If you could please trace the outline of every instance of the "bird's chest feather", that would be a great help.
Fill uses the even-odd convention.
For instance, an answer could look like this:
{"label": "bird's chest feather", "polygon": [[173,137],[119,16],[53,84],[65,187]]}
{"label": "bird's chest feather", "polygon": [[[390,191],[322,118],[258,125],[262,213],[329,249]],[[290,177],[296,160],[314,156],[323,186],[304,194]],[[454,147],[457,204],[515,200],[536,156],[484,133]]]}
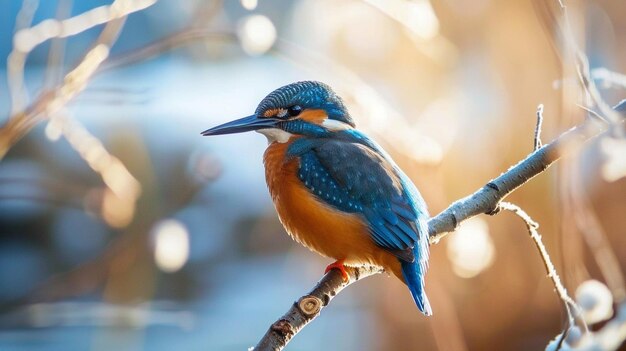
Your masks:
{"label": "bird's chest feather", "polygon": [[273,201],[281,221],[288,233],[297,241],[320,254],[338,259],[346,259],[346,263],[378,263],[381,250],[373,242],[367,233],[367,226],[361,217],[355,214],[340,211],[326,204],[310,192],[298,177],[300,162],[298,157],[286,157],[286,153],[289,143],[272,143],[265,152],[264,159],[267,184]]}

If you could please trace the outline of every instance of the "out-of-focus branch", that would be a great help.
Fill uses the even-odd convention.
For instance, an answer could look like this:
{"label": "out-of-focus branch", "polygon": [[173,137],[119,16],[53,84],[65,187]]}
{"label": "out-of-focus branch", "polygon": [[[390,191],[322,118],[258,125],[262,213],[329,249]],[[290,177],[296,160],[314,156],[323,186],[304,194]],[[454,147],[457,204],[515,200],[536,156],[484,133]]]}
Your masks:
{"label": "out-of-focus branch", "polygon": [[95,137],[78,121],[70,116],[65,110],[53,116],[45,131],[50,136],[54,137],[62,135],[70,145],[93,170],[99,174],[107,187],[102,195],[102,205],[101,214],[106,223],[113,227],[124,227],[132,220],[135,210],[135,204],[141,192],[141,185],[118,158],[108,152],[102,142]]}
{"label": "out-of-focus branch", "polygon": [[[115,0],[111,5],[98,7],[64,20],[47,19],[31,27],[25,26],[16,32],[13,39],[13,49],[8,58],[8,77],[9,89],[12,99],[12,114],[0,129],[0,161],[10,148],[36,125],[47,118],[50,122],[46,131],[49,135],[56,125],[56,134],[65,136],[70,144],[93,169],[100,174],[107,188],[102,197],[102,214],[107,223],[117,227],[126,225],[132,220],[136,201],[140,193],[140,185],[119,159],[109,154],[100,142],[68,114],[62,112],[66,105],[86,88],[90,80],[102,63],[108,58],[110,49],[116,41],[123,28],[127,15],[153,5],[157,0]],[[28,54],[37,46],[50,39],[57,39],[50,51],[48,70],[44,84],[45,89],[28,107],[23,108],[27,97],[24,81],[24,67]],[[102,23],[106,23],[99,36],[72,70],[65,75],[63,82],[57,84],[54,72],[59,72],[63,49],[61,39],[75,35]],[[69,12],[70,2],[64,2],[59,12]]]}
{"label": "out-of-focus branch", "polygon": [[[583,318],[586,314],[588,319],[590,319],[589,323],[593,322],[600,327],[583,334],[578,327],[573,327],[567,336],[560,334],[555,337],[548,345],[545,350],[548,351],[557,351],[560,343],[563,350],[572,351],[595,351],[599,350],[608,351],[620,350],[626,338],[626,303],[621,303],[616,306],[616,311],[612,309],[613,302],[609,291],[603,284],[596,281],[588,281],[580,285],[579,290],[584,287],[586,291],[581,293],[577,290],[577,299],[583,310]],[[604,310],[599,315],[597,312],[598,305],[604,305]],[[603,288],[608,290],[602,293]],[[596,314],[593,318],[590,315]],[[607,323],[606,319],[611,319]]]}
{"label": "out-of-focus branch", "polygon": [[99,68],[98,72],[113,69],[122,66],[133,64],[159,55],[163,53],[188,44],[195,41],[205,39],[221,39],[231,41],[237,41],[237,35],[232,31],[219,31],[203,28],[194,28],[192,27],[170,35],[149,44],[141,48],[133,50],[127,54],[123,54],[111,58]]}
{"label": "out-of-focus branch", "polygon": [[[22,106],[28,98],[27,90],[23,86],[23,70],[26,56],[24,55],[20,63],[20,55],[15,54],[7,56],[7,78],[12,105],[11,105],[14,111],[20,109],[16,106]],[[35,13],[39,5],[39,0],[24,0],[16,18],[14,33],[15,34],[30,26],[32,22]]]}
{"label": "out-of-focus branch", "polygon": [[[602,129],[597,121],[590,119],[562,134],[553,141],[533,152],[523,160],[518,163],[471,195],[455,202],[428,222],[430,240],[431,244],[437,243],[446,234],[453,231],[463,221],[480,214],[494,214],[500,209],[499,205],[502,199],[528,181],[545,170],[565,153],[573,143],[581,143],[598,135]],[[293,336],[317,316],[322,308],[309,316],[306,312],[301,310],[302,297],[286,314],[273,324],[257,345],[254,350],[282,350]],[[336,270],[332,270],[326,274],[318,284],[307,296],[334,296],[355,280],[355,276],[361,278],[378,273],[370,267],[351,268],[350,273],[351,280],[348,284],[344,284],[340,273]],[[294,314],[298,316],[308,316],[305,318],[287,318]],[[326,306],[330,299],[321,306]]]}
{"label": "out-of-focus branch", "polygon": [[[99,7],[62,21],[54,20],[46,20],[32,27],[21,29],[14,36],[13,49],[8,58],[8,72],[9,88],[12,98],[12,113],[5,125],[0,128],[0,159],[2,159],[10,147],[22,137],[43,118],[48,117],[60,109],[77,95],[84,90],[89,80],[103,61],[108,57],[110,48],[116,39],[123,26],[124,20],[128,14],[141,10],[155,3],[156,0],[131,1],[127,0],[115,0],[112,5]],[[48,40],[55,38],[63,38],[77,34],[102,23],[107,23],[101,35],[93,46],[84,56],[74,69],[65,76],[63,83],[49,90],[42,92],[28,107],[24,108],[24,103],[20,97],[25,96],[25,92],[23,72],[27,56],[35,47]]]}
{"label": "out-of-focus branch", "polygon": [[[43,85],[44,89],[49,89],[58,84],[61,80],[63,76],[63,63],[65,56],[65,50],[66,38],[56,38],[51,40],[44,79],[44,83]],[[57,6],[56,17],[57,20],[61,20],[71,16],[72,0],[61,0]]]}
{"label": "out-of-focus branch", "polygon": [[575,61],[577,74],[580,81],[581,85],[593,103],[598,108],[602,115],[608,119],[611,124],[615,125],[621,123],[622,120],[620,116],[602,97],[592,77],[588,58],[576,41],[572,27],[567,6],[565,0],[557,0],[563,22],[563,36],[566,47],[573,54]]}

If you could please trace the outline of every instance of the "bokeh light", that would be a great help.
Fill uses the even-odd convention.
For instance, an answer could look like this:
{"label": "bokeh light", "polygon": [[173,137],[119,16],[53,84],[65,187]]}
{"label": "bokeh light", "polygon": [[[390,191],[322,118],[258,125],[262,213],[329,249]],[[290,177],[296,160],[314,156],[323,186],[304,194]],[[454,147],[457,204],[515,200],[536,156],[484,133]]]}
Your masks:
{"label": "bokeh light", "polygon": [[575,295],[577,301],[582,309],[583,317],[587,323],[591,325],[596,323],[605,321],[613,315],[613,297],[610,291],[606,285],[596,280],[587,280],[577,287]]}
{"label": "bokeh light", "polygon": [[258,0],[241,0],[241,5],[247,10],[251,11],[255,9],[257,9],[256,8],[258,4]]}
{"label": "bokeh light", "polygon": [[411,34],[416,34],[419,38],[427,40],[433,38],[438,34],[439,28],[439,22],[433,10],[431,3],[427,0],[412,0],[408,1],[396,0],[391,1],[379,0],[366,0],[366,2],[376,7],[388,15],[395,20],[403,24]]}
{"label": "bokeh light", "polygon": [[157,265],[164,272],[172,273],[181,269],[185,264],[189,257],[189,234],[186,227],[179,221],[172,219],[167,219],[159,222],[155,225],[151,233],[154,249],[154,258]]}
{"label": "bokeh light", "polygon": [[453,236],[448,239],[447,246],[447,253],[453,269],[458,276],[464,278],[471,278],[476,276],[485,270],[493,263],[495,255],[495,250],[492,239],[491,239],[487,222],[478,216],[462,223]]}
{"label": "bokeh light", "polygon": [[237,33],[243,50],[250,55],[260,55],[266,53],[274,44],[277,37],[276,28],[270,19],[266,16],[257,14],[248,16],[242,20],[238,27]]}

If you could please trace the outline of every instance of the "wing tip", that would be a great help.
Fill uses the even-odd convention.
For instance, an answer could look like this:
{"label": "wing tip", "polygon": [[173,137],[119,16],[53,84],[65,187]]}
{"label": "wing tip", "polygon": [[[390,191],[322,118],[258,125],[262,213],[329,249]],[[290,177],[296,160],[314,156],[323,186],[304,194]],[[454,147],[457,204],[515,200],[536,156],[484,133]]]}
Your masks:
{"label": "wing tip", "polygon": [[401,262],[402,272],[406,283],[410,291],[414,301],[418,308],[424,315],[429,316],[433,314],[431,306],[428,298],[426,295],[424,288],[424,277],[419,262],[410,263],[408,262]]}

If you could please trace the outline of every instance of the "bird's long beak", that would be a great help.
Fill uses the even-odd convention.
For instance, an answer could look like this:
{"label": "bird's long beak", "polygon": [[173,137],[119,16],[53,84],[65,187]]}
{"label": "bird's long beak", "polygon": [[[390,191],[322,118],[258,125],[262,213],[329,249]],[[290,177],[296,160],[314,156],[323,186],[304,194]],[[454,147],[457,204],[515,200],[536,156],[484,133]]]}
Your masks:
{"label": "bird's long beak", "polygon": [[201,133],[204,136],[228,134],[238,133],[269,128],[275,128],[277,124],[280,120],[272,118],[260,118],[255,115],[252,115],[247,117],[242,118],[208,129]]}

